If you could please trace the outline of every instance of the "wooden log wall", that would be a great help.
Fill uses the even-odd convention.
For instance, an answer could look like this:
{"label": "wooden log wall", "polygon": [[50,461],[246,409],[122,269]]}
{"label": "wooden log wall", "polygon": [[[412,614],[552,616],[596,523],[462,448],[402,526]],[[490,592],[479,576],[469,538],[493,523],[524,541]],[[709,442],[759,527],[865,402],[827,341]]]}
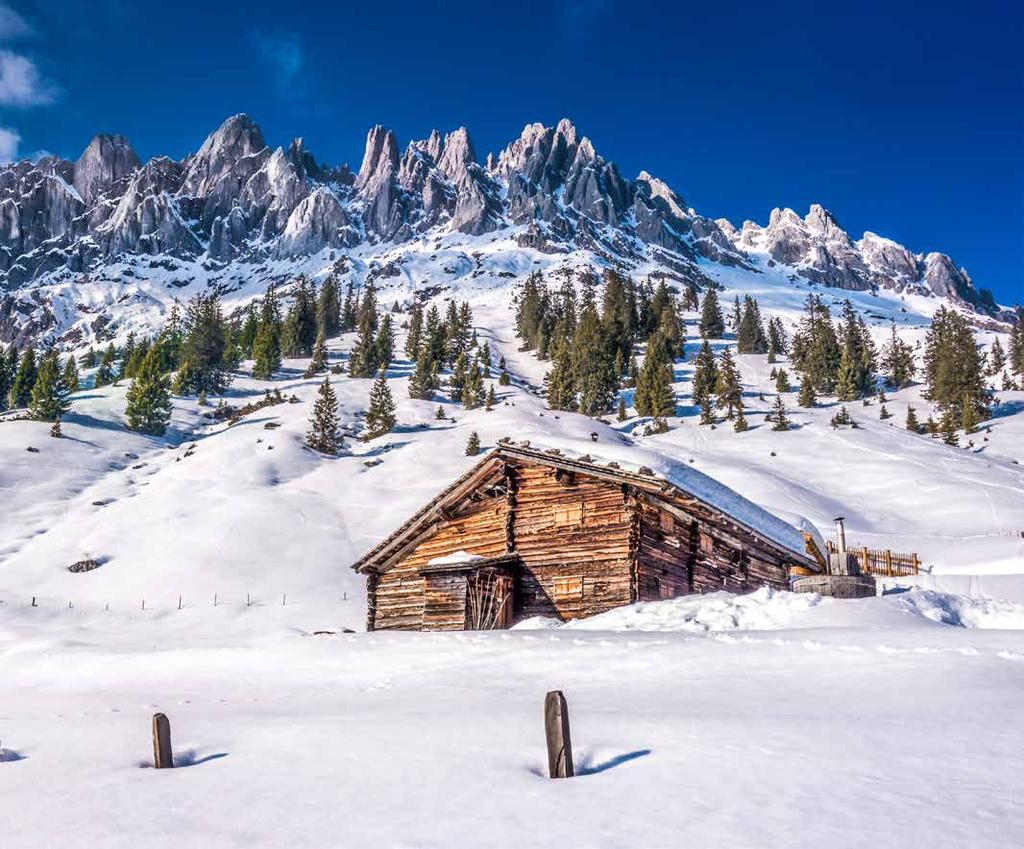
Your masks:
{"label": "wooden log wall", "polygon": [[571,619],[593,615],[633,602],[633,574],[635,545],[632,539],[633,509],[622,487],[542,466],[521,465],[513,469],[515,489],[514,520],[511,524],[514,548],[524,565],[518,582],[515,614],[517,619],[540,615]]}
{"label": "wooden log wall", "polygon": [[467,578],[465,574],[440,573],[426,576],[424,588],[424,614],[422,626],[424,630],[440,631],[445,630],[465,630],[466,624]]}
{"label": "wooden log wall", "polygon": [[426,583],[419,570],[435,557],[445,556],[461,550],[488,558],[506,554],[506,514],[508,508],[504,498],[491,498],[469,507],[464,513],[439,522],[434,532],[428,534],[395,566],[378,576],[374,593],[375,614],[374,629],[421,630],[424,626]]}
{"label": "wooden log wall", "polygon": [[741,539],[705,518],[689,514],[684,507],[675,507],[671,512],[641,497],[640,517],[641,533],[638,559],[640,582],[639,600],[647,601],[674,597],[689,592],[710,592],[724,589],[735,592],[751,591],[765,584],[782,590],[788,586],[788,568],[786,563],[763,547]]}

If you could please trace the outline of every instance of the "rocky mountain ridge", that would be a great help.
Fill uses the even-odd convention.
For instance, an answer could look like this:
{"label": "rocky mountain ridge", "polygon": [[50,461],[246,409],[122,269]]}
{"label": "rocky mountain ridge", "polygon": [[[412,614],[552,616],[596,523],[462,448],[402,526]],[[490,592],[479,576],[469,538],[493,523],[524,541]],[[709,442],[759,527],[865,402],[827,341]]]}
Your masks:
{"label": "rocky mountain ridge", "polygon": [[853,241],[827,210],[815,204],[803,219],[790,209],[774,209],[765,228],[747,220],[740,228],[699,215],[669,185],[644,171],[630,180],[565,118],[552,128],[532,123],[500,153],[479,161],[466,128],[412,142],[401,151],[394,132],[378,124],[369,131],[360,170],[320,165],[298,138],[286,148],[270,149],[255,121],[241,113],[226,120],[196,151],[180,161],[158,156],[143,164],[122,135],[97,135],[74,163],[54,156],[0,167],[0,342],[33,333],[27,315],[39,305],[30,293],[53,279],[83,278],[126,256],[170,258],[201,262],[206,267],[264,263],[369,245],[386,247],[434,234],[455,232],[475,236],[500,231],[513,233],[518,244],[548,253],[590,250],[598,261],[630,267],[653,264],[675,279],[705,285],[707,262],[756,272],[760,263],[790,267],[793,274],[824,286],[861,291],[883,289],[936,296],[983,314],[998,315],[997,304],[943,253],[920,255],[870,232]]}

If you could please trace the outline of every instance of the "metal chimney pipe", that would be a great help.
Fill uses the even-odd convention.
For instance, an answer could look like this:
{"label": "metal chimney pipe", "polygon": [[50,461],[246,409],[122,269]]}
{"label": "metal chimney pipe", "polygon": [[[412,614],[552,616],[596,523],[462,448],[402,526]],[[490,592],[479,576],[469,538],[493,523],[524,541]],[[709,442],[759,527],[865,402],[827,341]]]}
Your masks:
{"label": "metal chimney pipe", "polygon": [[844,525],[844,517],[840,516],[835,518],[836,530],[837,538],[838,552],[841,556],[846,553],[846,545]]}

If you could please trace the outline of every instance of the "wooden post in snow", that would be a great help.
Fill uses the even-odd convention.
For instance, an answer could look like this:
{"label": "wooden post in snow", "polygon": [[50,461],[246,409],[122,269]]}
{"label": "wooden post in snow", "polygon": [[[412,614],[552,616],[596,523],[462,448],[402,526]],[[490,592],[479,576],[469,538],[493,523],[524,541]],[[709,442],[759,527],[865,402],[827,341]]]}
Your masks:
{"label": "wooden post in snow", "polygon": [[154,756],[154,767],[160,769],[173,767],[173,759],[170,734],[170,727],[168,718],[162,713],[158,713],[153,716],[152,729]]}
{"label": "wooden post in snow", "polygon": [[544,711],[546,740],[549,764],[549,774],[551,778],[565,778],[574,776],[574,772],[568,711],[566,699],[561,691],[551,691],[546,695]]}

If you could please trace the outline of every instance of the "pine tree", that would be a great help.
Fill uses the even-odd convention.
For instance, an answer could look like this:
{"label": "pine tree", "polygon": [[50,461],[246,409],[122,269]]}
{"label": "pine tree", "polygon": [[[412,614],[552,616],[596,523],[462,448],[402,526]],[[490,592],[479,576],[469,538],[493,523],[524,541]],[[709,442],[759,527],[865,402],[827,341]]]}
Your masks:
{"label": "pine tree", "polygon": [[80,359],[80,363],[83,368],[93,368],[97,366],[99,358],[94,348],[90,347],[85,354],[82,355]]}
{"label": "pine tree", "polygon": [[779,369],[777,374],[775,383],[777,392],[780,393],[790,392],[791,388],[788,375],[784,369]]}
{"label": "pine tree", "polygon": [[27,407],[31,400],[33,388],[37,378],[37,364],[35,351],[33,347],[29,346],[22,355],[8,392],[8,407],[12,409]]}
{"label": "pine tree", "polygon": [[812,408],[817,406],[817,399],[813,384],[804,374],[801,378],[800,391],[798,399],[799,406],[806,408]]}
{"label": "pine tree", "polygon": [[892,415],[887,409],[885,402],[880,405],[879,419],[884,420],[890,418]]}
{"label": "pine tree", "polygon": [[748,295],[744,297],[744,305],[742,315],[738,328],[738,352],[742,354],[765,353],[770,349],[761,318],[759,309],[756,301]]}
{"label": "pine tree", "polygon": [[912,346],[900,339],[897,333],[895,322],[892,323],[890,342],[883,349],[881,363],[882,371],[889,386],[898,389],[904,388],[910,384],[914,376],[916,368]]}
{"label": "pine tree", "polygon": [[977,432],[978,417],[976,408],[969,394],[964,394],[961,408],[960,425],[966,435],[970,435]]}
{"label": "pine tree", "polygon": [[321,331],[314,346],[311,360],[306,372],[305,377],[311,377],[319,372],[324,371],[327,367],[327,351],[324,333]]}
{"label": "pine tree", "polygon": [[[80,382],[79,373],[74,355],[68,357],[65,363],[62,375],[62,380],[65,388],[68,393],[72,393],[77,392],[80,388]],[[3,395],[2,387],[0,387],[0,396]]]}
{"label": "pine tree", "polygon": [[484,342],[480,349],[479,357],[483,376],[486,380],[491,378],[491,354],[489,344],[488,342]]}
{"label": "pine tree", "polygon": [[[357,337],[354,345],[350,353],[349,366],[349,375],[356,378],[369,378],[375,376],[381,365],[377,360],[377,350],[375,334],[377,323],[376,315],[368,313],[364,309],[361,314]],[[364,296],[364,307],[366,298]]]}
{"label": "pine tree", "polygon": [[198,393],[222,394],[233,380],[224,357],[227,351],[227,327],[222,315],[219,297],[215,294],[200,294],[193,297],[187,308],[185,323],[187,331],[182,345],[179,369],[174,390],[180,394]]}
{"label": "pine tree", "polygon": [[772,431],[785,431],[789,429],[790,423],[784,403],[781,395],[777,395],[774,404],[770,420],[773,422]]}
{"label": "pine tree", "polygon": [[841,426],[855,426],[855,423],[845,406],[842,406],[838,412],[834,414],[830,422],[833,428],[837,429]]}
{"label": "pine tree", "polygon": [[768,323],[768,346],[769,362],[774,362],[775,358],[780,354],[785,354],[787,349],[787,339],[785,330],[781,319],[777,317],[772,317]]}
{"label": "pine tree", "polygon": [[573,374],[571,358],[568,349],[563,349],[559,353],[545,377],[546,396],[549,409],[571,411],[576,409],[576,394],[573,382]]}
{"label": "pine tree", "polygon": [[429,400],[437,388],[434,369],[434,363],[431,358],[429,349],[423,345],[418,354],[414,371],[408,383],[408,390],[411,398],[422,400]]}
{"label": "pine tree", "polygon": [[708,405],[714,392],[717,381],[717,371],[714,355],[709,343],[705,338],[695,358],[695,365],[692,382],[693,403],[702,407]]}
{"label": "pine tree", "polygon": [[237,339],[237,343],[243,357],[247,359],[252,357],[252,351],[259,325],[255,304],[251,302],[246,310],[246,317],[239,332]]}
{"label": "pine tree", "polygon": [[339,421],[337,397],[330,383],[329,377],[325,376],[318,391],[318,397],[314,405],[310,422],[310,429],[306,436],[306,444],[311,448],[324,454],[335,455],[343,444],[338,434],[338,425]]}
{"label": "pine tree", "polygon": [[736,409],[742,411],[742,389],[738,371],[730,349],[724,348],[719,358],[715,390],[718,406],[726,410],[726,418],[732,420]]}
{"label": "pine tree", "polygon": [[700,335],[705,339],[719,338],[723,336],[725,328],[717,292],[714,286],[709,286],[704,298],[699,326]]}
{"label": "pine tree", "polygon": [[859,367],[855,359],[855,354],[850,346],[843,346],[838,375],[835,389],[838,400],[843,401],[853,401],[859,397],[859,392],[857,380]]}
{"label": "pine tree", "polygon": [[12,342],[5,351],[0,347],[0,413],[8,408],[8,395],[16,373],[18,364],[18,356],[17,351]]}
{"label": "pine tree", "polygon": [[619,396],[617,408],[617,421],[622,422],[626,421],[628,417],[627,409],[624,395],[620,394]]}
{"label": "pine tree", "polygon": [[158,348],[152,347],[134,377],[126,395],[126,416],[130,430],[159,436],[164,434],[171,417],[170,379],[162,370],[161,354]]}
{"label": "pine tree", "polygon": [[465,453],[466,456],[477,456],[480,452],[481,449],[479,436],[477,431],[471,432],[466,444]]}
{"label": "pine tree", "polygon": [[410,320],[404,348],[405,355],[409,359],[415,361],[419,352],[423,330],[423,311],[421,306],[417,305],[413,308]]}
{"label": "pine tree", "polygon": [[749,426],[744,414],[744,409],[741,401],[737,408],[736,416],[733,423],[733,430],[738,433],[748,431]]}
{"label": "pine tree", "polygon": [[372,386],[369,396],[369,407],[365,415],[365,422],[366,430],[363,438],[365,442],[392,431],[396,423],[395,412],[396,408],[389,387],[382,371]]}
{"label": "pine tree", "polygon": [[819,297],[812,294],[807,298],[805,315],[790,345],[790,357],[795,368],[811,383],[816,392],[829,393],[834,389],[837,379],[841,355],[841,351],[829,311]]}
{"label": "pine tree", "polygon": [[385,313],[380,321],[376,337],[374,341],[374,359],[378,369],[388,369],[394,358],[395,336],[393,328],[393,322],[391,313]]}
{"label": "pine tree", "polygon": [[951,408],[946,408],[943,413],[938,427],[943,439],[944,443],[954,447],[959,446],[959,439],[957,431],[956,420]]}
{"label": "pine tree", "polygon": [[316,305],[316,322],[319,336],[320,332],[326,338],[333,338],[339,334],[341,325],[341,313],[340,294],[336,276],[332,273],[326,276],[321,286]]}
{"label": "pine tree", "polygon": [[104,386],[111,384],[114,380],[115,349],[111,342],[105,350],[94,378],[94,387],[98,388]]}
{"label": "pine tree", "polygon": [[472,364],[467,371],[466,381],[461,394],[461,399],[464,406],[467,410],[479,408],[482,404],[485,396],[481,370],[478,362],[475,358]]}
{"label": "pine tree", "polygon": [[963,411],[969,405],[975,422],[989,417],[989,396],[983,373],[983,364],[973,332],[963,315],[951,309],[942,306],[935,314],[925,342],[925,376],[927,384],[926,397],[944,411],[957,411],[962,419]]}
{"label": "pine tree", "polygon": [[70,408],[65,387],[62,380],[57,350],[50,348],[40,360],[38,372],[32,391],[29,410],[32,420],[54,422]]}
{"label": "pine tree", "polygon": [[989,373],[994,376],[1002,372],[1006,364],[1006,356],[998,336],[993,342],[991,349]]}
{"label": "pine tree", "polygon": [[1024,307],[1018,306],[1015,311],[1015,324],[1010,335],[1007,363],[1010,371],[1016,375],[1024,375]]}
{"label": "pine tree", "polygon": [[252,356],[254,361],[253,376],[258,379],[269,380],[281,365],[281,354],[280,339],[281,329],[280,310],[275,289],[270,287],[264,297],[261,306],[259,323],[253,345]]}
{"label": "pine tree", "polygon": [[617,387],[617,377],[614,373],[614,357],[604,337],[602,326],[595,307],[588,304],[583,308],[573,342],[572,361],[573,384],[578,396],[579,410],[586,415],[593,416],[602,414],[608,410]]}
{"label": "pine tree", "polygon": [[496,396],[493,384],[488,384],[488,388],[485,403],[485,410],[488,411],[492,410],[496,403]]}
{"label": "pine tree", "polygon": [[441,420],[446,420],[447,418],[443,405],[438,405],[438,406],[435,412],[435,419],[440,421]]}
{"label": "pine tree", "polygon": [[54,438],[62,438],[61,421],[59,415],[53,422],[52,426],[50,430],[49,435]]}
{"label": "pine tree", "polygon": [[184,341],[183,318],[182,320],[179,300],[175,298],[173,302],[168,322],[161,336],[160,346],[161,350],[162,372],[178,370],[181,360],[182,346]]}
{"label": "pine tree", "polygon": [[915,410],[912,406],[908,406],[905,424],[906,430],[916,433],[920,433],[921,427],[916,416]]}
{"label": "pine tree", "polygon": [[[734,299],[731,319],[731,323],[733,332],[739,335],[742,322],[742,315],[739,297],[737,294]],[[739,353],[743,353],[742,348]]]}
{"label": "pine tree", "polygon": [[119,378],[131,377],[127,374],[128,366],[136,350],[137,342],[136,333],[130,332],[125,343],[121,348],[120,355],[121,368]]}

